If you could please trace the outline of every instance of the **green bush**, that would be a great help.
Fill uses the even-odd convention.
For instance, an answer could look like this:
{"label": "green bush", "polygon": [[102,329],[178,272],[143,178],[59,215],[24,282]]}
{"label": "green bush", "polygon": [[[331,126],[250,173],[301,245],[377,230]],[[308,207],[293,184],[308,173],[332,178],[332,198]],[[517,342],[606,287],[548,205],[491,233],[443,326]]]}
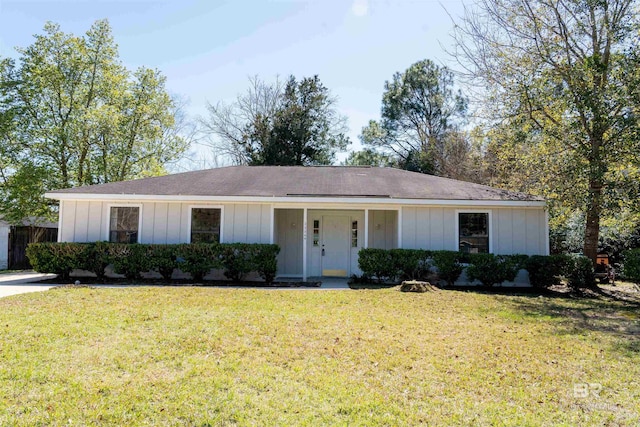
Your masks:
{"label": "green bush", "polygon": [[460,252],[452,251],[438,250],[440,251],[433,251],[431,255],[432,261],[438,272],[439,279],[445,280],[448,285],[452,286],[462,273],[464,267],[462,265],[460,261]]}
{"label": "green bush", "polygon": [[222,268],[222,245],[217,243],[193,243],[191,244],[183,244],[177,245],[176,252],[178,267],[184,272],[190,273],[193,280],[199,282],[203,280],[204,276],[208,274],[211,269],[217,269]]}
{"label": "green bush", "polygon": [[151,270],[151,261],[148,253],[149,245],[135,243],[131,244],[127,243],[111,243],[107,245],[109,257],[112,263],[115,273],[122,274],[128,279],[132,280],[141,278],[141,273]]}
{"label": "green bush", "polygon": [[164,244],[153,244],[148,245],[149,267],[151,270],[155,270],[166,280],[170,280],[172,276],[174,269],[178,268],[177,255],[177,251],[178,245]]}
{"label": "green bush", "polygon": [[194,281],[202,281],[203,277],[212,269],[225,269],[225,275],[235,281],[242,280],[247,273],[254,271],[270,285],[277,275],[277,258],[280,248],[272,244],[251,244],[237,243],[229,244],[207,243],[181,244],[134,244],[98,242],[94,243],[40,243],[29,245],[27,253],[35,271],[58,274],[63,278],[68,278],[71,271],[77,269],[92,271],[100,278],[104,276],[106,265],[113,264],[114,272],[125,275],[129,279],[139,279],[143,272],[157,270],[166,280],[170,279],[175,268],[179,268],[186,273],[190,273]]}
{"label": "green bush", "polygon": [[273,283],[277,273],[277,256],[280,251],[280,246],[273,244],[255,244],[253,247],[253,267],[268,286]]}
{"label": "green bush", "polygon": [[624,263],[623,274],[626,279],[632,281],[636,282],[640,282],[640,248],[630,250],[626,251],[623,254]]}
{"label": "green bush", "polygon": [[34,243],[27,245],[26,254],[34,270],[43,273],[50,273],[57,274],[64,279],[68,279],[72,270],[78,268],[83,268],[86,251],[86,245],[75,243]]}
{"label": "green bush", "polygon": [[249,244],[241,243],[222,244],[222,263],[224,270],[224,275],[232,281],[242,281],[246,275],[253,270],[253,258],[251,248]]}
{"label": "green bush", "polygon": [[372,248],[362,248],[358,254],[358,265],[364,276],[377,278],[378,282],[382,282],[388,280],[392,281],[395,280],[397,273],[389,250]]}
{"label": "green bush", "polygon": [[552,286],[561,284],[561,279],[568,274],[569,268],[572,264],[571,258],[567,255],[553,255],[549,256],[533,255],[527,261],[525,267],[529,274],[529,280],[532,286],[538,288],[548,288]]}
{"label": "green bush", "polygon": [[506,281],[513,281],[518,273],[519,267],[521,260],[516,256],[495,255],[490,253],[470,254],[470,264],[467,268],[466,273],[470,281],[479,280],[483,286],[488,288]]}
{"label": "green bush", "polygon": [[583,288],[592,288],[596,286],[594,267],[592,261],[588,258],[582,255],[570,255],[570,260],[567,277],[567,283],[569,287],[575,290]]}
{"label": "green bush", "polygon": [[89,243],[85,244],[85,249],[83,263],[75,268],[86,270],[95,273],[98,279],[103,279],[105,276],[105,270],[108,265],[112,263],[109,253],[108,248],[109,243],[105,242],[97,242],[93,243]]}
{"label": "green bush", "polygon": [[430,270],[429,260],[431,253],[430,251],[419,249],[390,249],[389,253],[395,276],[399,276],[401,280],[414,280],[423,278]]}

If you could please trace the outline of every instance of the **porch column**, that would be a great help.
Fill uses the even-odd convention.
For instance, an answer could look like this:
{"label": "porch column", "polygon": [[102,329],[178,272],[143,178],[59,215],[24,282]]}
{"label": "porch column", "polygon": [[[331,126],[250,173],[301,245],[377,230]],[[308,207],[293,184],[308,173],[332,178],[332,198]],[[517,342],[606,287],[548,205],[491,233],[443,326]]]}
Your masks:
{"label": "porch column", "polygon": [[275,242],[275,208],[273,204],[270,207],[270,244],[274,244]]}
{"label": "porch column", "polygon": [[305,207],[303,210],[303,281],[306,282],[307,280],[307,221],[308,209]]}
{"label": "porch column", "polygon": [[367,207],[364,211],[364,248],[368,248],[368,244],[369,244],[368,240],[369,230],[369,210]]}
{"label": "porch column", "polygon": [[398,217],[397,219],[398,223],[397,227],[398,233],[397,240],[398,238],[398,248],[402,248],[402,208],[401,206],[398,210]]}

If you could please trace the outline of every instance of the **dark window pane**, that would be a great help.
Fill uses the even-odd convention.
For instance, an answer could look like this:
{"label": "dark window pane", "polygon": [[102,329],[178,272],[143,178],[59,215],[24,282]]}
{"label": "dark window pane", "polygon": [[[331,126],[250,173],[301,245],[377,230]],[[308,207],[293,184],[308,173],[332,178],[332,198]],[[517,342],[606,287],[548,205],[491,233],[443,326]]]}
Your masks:
{"label": "dark window pane", "polygon": [[130,243],[136,243],[139,223],[139,207],[112,207],[110,211],[110,227],[109,242]]}
{"label": "dark window pane", "polygon": [[221,209],[195,208],[192,209],[191,226],[191,243],[212,243],[220,241],[220,231]]}
{"label": "dark window pane", "polygon": [[463,252],[472,253],[489,253],[488,213],[459,213],[459,250]]}

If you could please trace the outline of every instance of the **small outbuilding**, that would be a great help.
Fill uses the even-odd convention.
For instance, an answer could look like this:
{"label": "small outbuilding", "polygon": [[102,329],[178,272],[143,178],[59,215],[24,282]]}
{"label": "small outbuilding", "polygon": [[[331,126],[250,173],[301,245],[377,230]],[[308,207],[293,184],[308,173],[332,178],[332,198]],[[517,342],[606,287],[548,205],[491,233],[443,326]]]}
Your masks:
{"label": "small outbuilding", "polygon": [[281,247],[278,266],[280,277],[350,276],[358,273],[358,251],[362,248],[415,248],[508,254],[548,255],[549,251],[548,219],[545,201],[538,197],[476,184],[390,168],[329,166],[288,167],[268,166],[232,166],[142,179],[50,191],[45,196],[60,200],[59,241],[68,242],[110,241],[115,242],[164,243],[217,242],[276,243]]}

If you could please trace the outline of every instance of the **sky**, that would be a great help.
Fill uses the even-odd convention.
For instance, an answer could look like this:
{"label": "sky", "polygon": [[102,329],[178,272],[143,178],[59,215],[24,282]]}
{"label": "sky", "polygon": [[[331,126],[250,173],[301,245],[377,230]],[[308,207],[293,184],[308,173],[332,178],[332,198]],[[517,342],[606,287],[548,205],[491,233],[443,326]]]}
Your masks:
{"label": "sky", "polygon": [[[97,19],[108,18],[123,62],[130,70],[142,66],[159,69],[167,78],[166,86],[169,92],[187,101],[186,111],[191,118],[206,116],[206,103],[230,102],[248,89],[250,77],[255,76],[268,82],[291,75],[301,78],[316,75],[337,99],[337,109],[348,118],[350,151],[359,149],[358,135],[369,120],[379,119],[384,82],[419,60],[430,59],[441,65],[454,66],[446,51],[451,44],[452,18],[460,17],[464,4],[458,0],[238,0],[234,1],[158,0],[39,0],[0,0],[0,57],[18,57],[14,47],[25,47],[33,43],[33,34],[41,34],[46,21],[57,22],[65,32],[83,35]],[[202,160],[201,165],[193,164],[191,168],[209,166],[210,155],[204,147],[191,156]]]}

